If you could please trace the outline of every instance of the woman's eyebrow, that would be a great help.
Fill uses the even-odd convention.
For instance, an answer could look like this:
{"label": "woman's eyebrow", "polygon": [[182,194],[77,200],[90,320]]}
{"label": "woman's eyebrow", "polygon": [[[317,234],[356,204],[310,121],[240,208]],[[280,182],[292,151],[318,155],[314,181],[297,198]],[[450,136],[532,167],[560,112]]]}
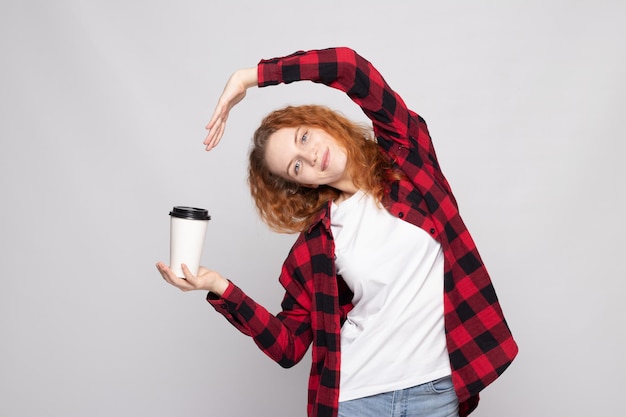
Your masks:
{"label": "woman's eyebrow", "polygon": [[[298,137],[298,133],[300,129],[300,127],[297,127],[294,134],[294,145],[298,146],[297,145]],[[290,171],[290,168],[293,162],[293,160],[290,160],[287,166],[286,170],[286,174],[289,175]]]}
{"label": "woman's eyebrow", "polygon": [[294,144],[296,144],[297,146],[298,136],[299,136],[298,133],[300,129],[300,127],[297,127],[294,134]]}

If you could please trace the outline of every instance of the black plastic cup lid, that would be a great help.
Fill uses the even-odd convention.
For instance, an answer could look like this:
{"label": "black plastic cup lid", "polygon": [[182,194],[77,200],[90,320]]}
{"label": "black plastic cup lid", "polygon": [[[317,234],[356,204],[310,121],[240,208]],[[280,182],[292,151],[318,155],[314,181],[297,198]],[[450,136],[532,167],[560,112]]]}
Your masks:
{"label": "black plastic cup lid", "polygon": [[180,206],[175,206],[169,214],[174,217],[186,219],[199,220],[210,220],[211,218],[207,210],[205,209],[192,207]]}

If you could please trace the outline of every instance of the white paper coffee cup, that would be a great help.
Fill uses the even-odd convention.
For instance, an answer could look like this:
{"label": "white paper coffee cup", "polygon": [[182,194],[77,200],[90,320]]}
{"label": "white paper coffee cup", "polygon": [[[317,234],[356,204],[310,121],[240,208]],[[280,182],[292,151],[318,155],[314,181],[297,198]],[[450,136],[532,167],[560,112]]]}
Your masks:
{"label": "white paper coffee cup", "polygon": [[192,274],[197,275],[199,267],[207,230],[208,223],[211,218],[206,209],[182,206],[176,206],[170,213],[170,267],[175,274],[179,277],[184,277],[181,264],[186,264]]}

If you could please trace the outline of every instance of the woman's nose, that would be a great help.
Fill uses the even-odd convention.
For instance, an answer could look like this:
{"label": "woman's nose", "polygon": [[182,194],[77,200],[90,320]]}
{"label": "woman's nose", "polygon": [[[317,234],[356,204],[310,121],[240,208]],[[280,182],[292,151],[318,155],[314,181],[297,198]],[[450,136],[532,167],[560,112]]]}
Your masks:
{"label": "woman's nose", "polygon": [[312,151],[305,157],[305,161],[311,165],[311,166],[315,166],[317,159],[317,153],[316,151]]}

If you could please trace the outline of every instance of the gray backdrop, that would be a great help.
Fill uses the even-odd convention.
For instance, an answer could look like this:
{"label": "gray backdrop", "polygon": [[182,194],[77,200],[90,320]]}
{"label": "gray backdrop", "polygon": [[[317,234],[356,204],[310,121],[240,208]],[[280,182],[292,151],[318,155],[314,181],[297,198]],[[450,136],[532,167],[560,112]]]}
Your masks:
{"label": "gray backdrop", "polygon": [[618,1],[320,1],[305,3],[289,1],[53,1],[2,0],[0,15],[0,191],[2,286],[0,292],[0,416],[304,416],[309,358],[292,370],[282,370],[207,305],[203,293],[182,293],[164,283],[153,264],[169,257],[169,210],[174,204],[207,207],[213,215],[202,262],[227,276],[275,312],[283,295],[276,278],[294,236],[273,234],[257,219],[246,185],[246,154],[252,132],[265,113],[287,104],[325,103],[360,121],[366,118],[341,93],[310,83],[251,90],[247,99],[234,110],[221,145],[210,154],[203,151],[204,128],[228,76],[235,69],[298,50],[348,44],[374,63],[409,105],[427,119],[441,162],[490,271],[521,352],[513,366],[485,392],[476,416],[622,416],[624,360],[624,221],[623,114],[626,103],[626,4]]}

